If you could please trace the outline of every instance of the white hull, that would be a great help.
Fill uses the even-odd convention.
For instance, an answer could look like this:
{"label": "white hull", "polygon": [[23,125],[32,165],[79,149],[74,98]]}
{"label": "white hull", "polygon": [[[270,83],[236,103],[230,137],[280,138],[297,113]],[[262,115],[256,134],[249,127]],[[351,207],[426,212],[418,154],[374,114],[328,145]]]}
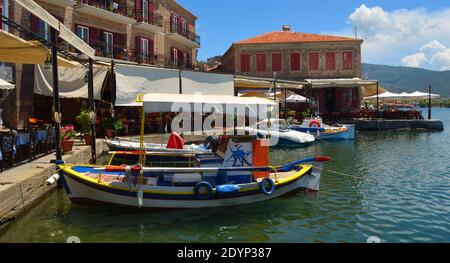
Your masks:
{"label": "white hull", "polygon": [[[187,153],[198,153],[211,152],[200,149],[197,145],[184,145],[184,149],[169,149],[165,147],[167,146],[163,144],[149,143],[144,143],[144,147],[146,151],[163,152]],[[124,150],[133,151],[140,150],[140,142],[128,140],[105,139],[105,143],[111,148],[115,150]]]}

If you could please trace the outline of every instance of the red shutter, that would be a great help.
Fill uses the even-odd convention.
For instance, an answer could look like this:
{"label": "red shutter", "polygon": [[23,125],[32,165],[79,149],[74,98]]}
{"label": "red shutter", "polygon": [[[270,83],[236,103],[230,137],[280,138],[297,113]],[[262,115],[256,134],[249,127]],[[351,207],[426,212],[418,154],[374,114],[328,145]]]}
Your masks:
{"label": "red shutter", "polygon": [[135,14],[136,20],[140,21],[138,22],[142,21],[141,12],[141,0],[135,0]]}
{"label": "red shutter", "polygon": [[310,52],[309,55],[309,70],[319,70],[319,53],[317,52]]}
{"label": "red shutter", "polygon": [[141,43],[140,38],[141,37],[137,36],[135,38],[135,59],[139,61],[140,59],[144,59],[141,56]]}
{"label": "red shutter", "polygon": [[89,27],[89,45],[93,46],[94,44],[94,47],[97,43],[98,45],[97,33],[97,29],[95,28]]}
{"label": "red shutter", "polygon": [[172,46],[170,49],[170,59],[172,63],[173,66],[174,58],[174,49]]}
{"label": "red shutter", "polygon": [[155,5],[153,0],[149,0],[149,8],[148,17],[149,15],[148,20],[152,22],[153,22],[154,19]]}
{"label": "red shutter", "polygon": [[272,71],[277,72],[282,71],[282,54],[280,53],[273,53],[272,56]]}
{"label": "red shutter", "polygon": [[291,71],[299,71],[301,69],[300,64],[300,53],[291,53]]}
{"label": "red shutter", "polygon": [[180,50],[178,50],[178,63],[179,65],[183,65],[184,63],[183,56],[183,52]]}
{"label": "red shutter", "polygon": [[182,18],[178,18],[178,32],[184,33],[183,30],[183,26],[182,28],[183,23],[183,19]]}
{"label": "red shutter", "polygon": [[257,54],[256,57],[257,67],[257,71],[261,72],[265,72],[267,70],[266,55],[267,54]]}
{"label": "red shutter", "polygon": [[31,15],[31,30],[36,33],[39,32],[39,25],[40,19],[33,15]]}
{"label": "red shutter", "polygon": [[[4,16],[2,15],[5,15],[3,13],[3,9],[4,8],[0,7],[0,15]],[[3,24],[1,20],[0,21],[0,29],[2,29]]]}
{"label": "red shutter", "polygon": [[186,53],[186,60],[188,65],[192,64],[191,63],[191,55],[188,53]]}
{"label": "red shutter", "polygon": [[241,54],[241,72],[249,72],[250,70],[250,55],[248,54]]}
{"label": "red shutter", "polygon": [[170,31],[173,32],[174,32],[174,23],[175,15],[173,14],[171,14],[170,23]]}
{"label": "red shutter", "polygon": [[336,69],[335,58],[335,52],[326,52],[326,70],[334,70]]}
{"label": "red shutter", "polygon": [[351,51],[343,51],[342,55],[343,59],[342,59],[343,61],[342,66],[344,70],[349,70],[353,69],[353,52]]}

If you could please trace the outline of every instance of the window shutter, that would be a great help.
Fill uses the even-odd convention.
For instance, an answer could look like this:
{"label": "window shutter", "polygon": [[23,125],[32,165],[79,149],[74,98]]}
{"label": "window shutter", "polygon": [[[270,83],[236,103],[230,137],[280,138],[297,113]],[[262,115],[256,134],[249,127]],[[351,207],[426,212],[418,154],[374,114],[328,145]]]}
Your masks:
{"label": "window shutter", "polygon": [[174,27],[175,15],[173,14],[171,14],[170,23],[170,31],[172,32],[174,31]]}
{"label": "window shutter", "polygon": [[248,54],[241,54],[241,70],[239,71],[244,72],[249,72],[250,70],[250,55]]}
{"label": "window shutter", "polygon": [[351,51],[343,51],[343,56],[342,54],[343,60],[343,61],[342,65],[344,70],[351,70],[353,67],[353,52]]}
{"label": "window shutter", "polygon": [[92,46],[96,44],[95,42],[97,41],[97,32],[96,28],[89,27],[89,44]]}
{"label": "window shutter", "polygon": [[[4,8],[0,7],[0,15],[3,15],[3,9]],[[0,21],[0,31],[2,28],[3,24],[1,20]]]}
{"label": "window shutter", "polygon": [[141,0],[135,0],[135,14],[136,20],[140,21],[138,22],[142,21],[141,12]]}
{"label": "window shutter", "polygon": [[183,65],[184,64],[183,53],[181,50],[178,50],[178,63],[179,65]]}
{"label": "window shutter", "polygon": [[173,63],[174,60],[174,49],[172,46],[170,49],[170,58]]}
{"label": "window shutter", "polygon": [[191,55],[188,53],[186,53],[186,60],[188,65],[192,64],[191,63]]}
{"label": "window shutter", "polygon": [[36,33],[40,32],[39,31],[39,25],[40,19],[33,15],[31,15],[31,30]]}
{"label": "window shutter", "polygon": [[335,64],[335,52],[326,52],[326,70],[334,70],[336,69]]}
{"label": "window shutter", "polygon": [[291,53],[291,71],[299,71],[301,69],[300,64],[300,53]]}
{"label": "window shutter", "polygon": [[184,19],[180,18],[178,20],[178,32],[183,32],[182,29],[183,20]]}
{"label": "window shutter", "polygon": [[138,59],[142,59],[141,56],[141,43],[140,38],[141,37],[137,36],[135,38],[135,58]]}
{"label": "window shutter", "polygon": [[319,70],[319,53],[317,52],[310,52],[309,55],[309,70]]}
{"label": "window shutter", "polygon": [[282,54],[280,53],[273,53],[272,56],[272,71],[277,72],[282,71]]}
{"label": "window shutter", "polygon": [[257,54],[256,57],[257,67],[257,71],[261,72],[265,72],[267,69],[266,54]]}

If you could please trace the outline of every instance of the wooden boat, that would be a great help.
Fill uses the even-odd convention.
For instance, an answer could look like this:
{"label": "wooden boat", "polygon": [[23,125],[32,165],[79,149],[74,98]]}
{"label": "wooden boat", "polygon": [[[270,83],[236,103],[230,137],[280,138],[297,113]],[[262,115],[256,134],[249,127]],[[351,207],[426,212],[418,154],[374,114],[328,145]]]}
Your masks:
{"label": "wooden boat", "polygon": [[319,139],[326,140],[353,140],[355,136],[355,129],[354,125],[347,125],[349,124],[342,125],[330,126],[323,123],[321,118],[308,118],[303,121],[301,125],[295,124],[289,124],[288,127],[293,130],[310,133]]}
{"label": "wooden boat", "polygon": [[[190,144],[192,145],[185,145],[180,149],[167,147],[167,144],[162,144],[144,142],[144,149],[147,151],[163,152],[186,153],[207,153],[211,151],[205,148],[200,145]],[[110,139],[108,138],[103,141],[108,145],[109,149],[115,151],[131,151],[135,150],[135,151],[140,149],[140,141],[135,141],[131,139],[122,139],[118,138]]]}

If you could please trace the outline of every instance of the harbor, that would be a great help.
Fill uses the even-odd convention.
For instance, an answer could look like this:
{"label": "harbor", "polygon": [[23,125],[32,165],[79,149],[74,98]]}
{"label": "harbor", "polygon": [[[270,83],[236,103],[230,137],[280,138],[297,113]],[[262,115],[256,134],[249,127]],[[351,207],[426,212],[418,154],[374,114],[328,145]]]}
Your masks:
{"label": "harbor", "polygon": [[[363,60],[374,36],[358,35],[356,25],[352,36],[304,31],[298,24],[284,23],[241,34],[230,34],[221,45],[220,55],[204,57],[212,39],[198,36],[198,17],[177,0],[102,1],[98,0],[0,0],[0,243],[365,243],[399,243],[448,242],[450,234],[449,209],[450,108],[446,107],[450,92],[435,76],[446,74],[446,66],[424,81],[399,85],[397,79],[412,77],[409,70],[417,72],[413,54],[400,60],[406,69],[398,70],[402,75],[395,80],[389,72],[369,74]],[[373,10],[362,4],[353,13]],[[422,46],[421,51],[439,44]]]}

